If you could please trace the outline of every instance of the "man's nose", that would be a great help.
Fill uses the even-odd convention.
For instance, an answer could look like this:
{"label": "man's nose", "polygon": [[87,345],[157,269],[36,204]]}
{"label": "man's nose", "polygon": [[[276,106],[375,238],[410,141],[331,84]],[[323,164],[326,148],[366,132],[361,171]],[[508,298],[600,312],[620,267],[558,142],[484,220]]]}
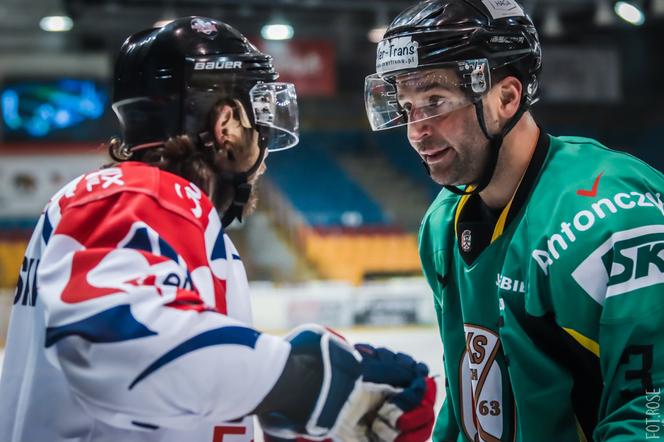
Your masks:
{"label": "man's nose", "polygon": [[424,121],[412,122],[408,124],[408,137],[411,142],[418,142],[423,140],[431,135],[431,129],[429,120],[422,120]]}

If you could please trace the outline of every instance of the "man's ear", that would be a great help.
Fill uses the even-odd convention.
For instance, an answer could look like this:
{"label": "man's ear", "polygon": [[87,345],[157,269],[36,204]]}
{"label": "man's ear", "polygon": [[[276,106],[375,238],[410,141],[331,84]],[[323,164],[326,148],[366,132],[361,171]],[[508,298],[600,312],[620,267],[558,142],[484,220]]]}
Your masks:
{"label": "man's ear", "polygon": [[253,127],[249,118],[247,114],[247,112],[244,106],[239,99],[235,99],[233,100],[237,107],[240,119],[240,124],[246,129],[250,129]]}
{"label": "man's ear", "polygon": [[223,105],[218,111],[216,120],[214,128],[214,133],[215,137],[221,145],[228,139],[230,126],[233,126],[233,109],[228,105]]}
{"label": "man's ear", "polygon": [[500,102],[499,113],[501,118],[510,119],[515,115],[521,103],[522,93],[522,84],[516,77],[508,76],[499,82],[499,98]]}

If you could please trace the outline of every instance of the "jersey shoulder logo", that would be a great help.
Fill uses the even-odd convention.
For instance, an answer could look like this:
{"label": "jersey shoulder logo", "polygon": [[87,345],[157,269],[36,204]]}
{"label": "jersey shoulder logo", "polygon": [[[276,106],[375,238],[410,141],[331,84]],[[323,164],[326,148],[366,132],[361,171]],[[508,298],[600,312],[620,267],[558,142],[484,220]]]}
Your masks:
{"label": "jersey shoulder logo", "polygon": [[595,197],[597,194],[599,183],[602,176],[604,172],[601,172],[596,178],[591,189],[589,190],[581,189],[577,190],[577,195],[581,196],[590,197]]}
{"label": "jersey shoulder logo", "polygon": [[51,201],[58,201],[61,210],[68,206],[72,206],[84,204],[90,201],[99,199],[122,190],[126,188],[127,182],[124,172],[121,168],[115,167],[98,170],[84,175],[76,179],[68,184],[53,197]]}

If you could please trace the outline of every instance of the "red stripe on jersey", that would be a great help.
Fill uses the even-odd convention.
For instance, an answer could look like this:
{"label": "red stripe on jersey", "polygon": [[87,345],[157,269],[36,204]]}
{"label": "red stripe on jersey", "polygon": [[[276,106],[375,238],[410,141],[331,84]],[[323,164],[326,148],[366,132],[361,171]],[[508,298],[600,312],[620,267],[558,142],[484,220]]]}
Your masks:
{"label": "red stripe on jersey", "polygon": [[159,296],[163,296],[162,289],[156,285],[156,275],[148,275],[128,281],[126,283],[136,286],[154,286]]}
{"label": "red stripe on jersey", "polygon": [[66,303],[77,303],[100,297],[118,293],[123,291],[117,288],[99,287],[91,285],[88,281],[88,275],[107,255],[110,250],[96,250],[92,251],[85,251],[75,252],[72,261],[72,267],[70,279],[61,294],[62,301]]}
{"label": "red stripe on jersey", "polygon": [[[61,295],[62,301],[68,303],[77,303],[104,296],[123,292],[120,288],[94,286],[89,283],[88,278],[88,274],[97,267],[102,260],[111,252],[116,249],[106,249],[82,250],[74,253],[72,260],[71,276]],[[137,285],[154,285],[155,281],[154,275],[145,278],[135,279],[131,281],[116,281],[117,284],[126,283]],[[135,253],[141,253],[151,266],[168,260],[167,258],[143,253],[138,251]]]}
{"label": "red stripe on jersey", "polygon": [[166,304],[167,307],[174,308],[180,310],[191,310],[199,312],[210,311],[211,307],[205,305],[200,297],[197,293],[187,290],[181,289],[177,289],[176,294],[175,300],[170,303]]}
{"label": "red stripe on jersey", "polygon": [[227,302],[226,298],[227,288],[227,280],[220,280],[215,278],[214,291],[215,289],[215,307],[218,312],[223,314],[227,314]]}

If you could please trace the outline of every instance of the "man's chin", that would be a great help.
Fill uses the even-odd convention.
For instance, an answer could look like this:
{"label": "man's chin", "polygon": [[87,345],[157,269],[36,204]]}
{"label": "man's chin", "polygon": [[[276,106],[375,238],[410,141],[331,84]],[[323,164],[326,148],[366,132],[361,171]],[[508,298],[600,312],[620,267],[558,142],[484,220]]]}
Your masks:
{"label": "man's chin", "polygon": [[437,178],[434,176],[432,177],[433,181],[442,186],[451,186],[458,187],[462,189],[464,189],[469,184],[458,180],[451,180],[447,177]]}
{"label": "man's chin", "polygon": [[439,173],[434,172],[436,171],[432,171],[431,176],[432,180],[438,184],[442,186],[459,185],[457,184],[458,180],[455,180],[450,177],[449,174]]}
{"label": "man's chin", "polygon": [[454,170],[450,170],[448,167],[445,171],[433,168],[430,175],[433,181],[442,186],[454,186],[459,187],[463,189],[469,184],[478,182],[474,180],[467,176],[465,177],[462,176]]}

